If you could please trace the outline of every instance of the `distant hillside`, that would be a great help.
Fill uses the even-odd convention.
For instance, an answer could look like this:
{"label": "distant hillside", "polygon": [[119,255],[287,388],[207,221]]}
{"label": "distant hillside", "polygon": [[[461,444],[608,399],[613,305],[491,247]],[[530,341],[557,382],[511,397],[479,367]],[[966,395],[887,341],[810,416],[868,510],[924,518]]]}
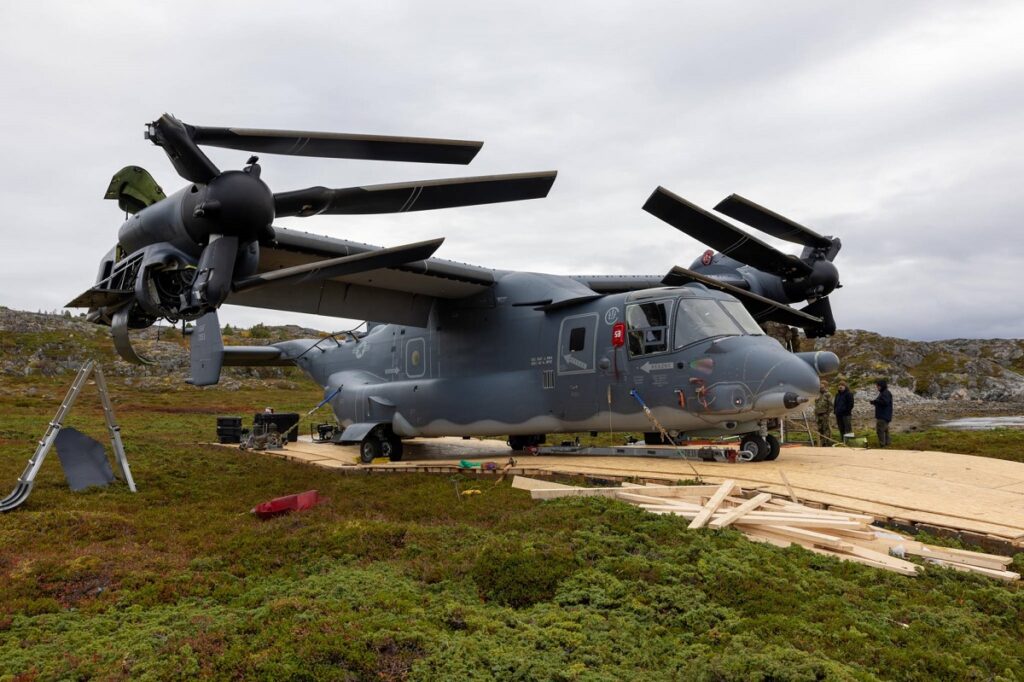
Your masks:
{"label": "distant hillside", "polygon": [[[831,350],[841,357],[843,374],[855,388],[869,389],[878,376],[887,376],[900,398],[921,398],[1005,402],[1024,401],[1024,340],[987,340],[959,339],[930,342],[909,341],[860,330],[844,330],[829,338],[803,342],[805,349]],[[136,379],[140,384],[181,385],[180,379],[188,375],[188,348],[178,329],[160,325],[131,334],[139,352],[157,362],[152,367],[124,363],[114,352],[108,328],[91,324],[80,318],[52,314],[23,312],[0,307],[0,376],[50,375],[74,372],[88,357],[98,358],[110,374]],[[320,338],[324,332],[293,326],[256,326],[250,329],[225,328],[225,343],[255,345],[292,338]],[[225,387],[244,379],[301,379],[293,368],[225,368]]]}
{"label": "distant hillside", "polygon": [[835,336],[813,342],[813,348],[834,351],[842,360],[842,374],[857,388],[867,388],[879,377],[887,377],[892,385],[904,388],[924,398],[962,400],[980,400],[1000,402],[1024,401],[1024,340],[995,339],[991,340],[962,339],[922,342],[882,336],[876,333],[859,330],[840,330]]}
{"label": "distant hillside", "polygon": [[[180,329],[159,325],[132,332],[133,344],[141,355],[155,361],[154,365],[138,365],[125,362],[114,351],[109,328],[87,322],[84,318],[18,311],[0,306],[0,376],[50,376],[75,372],[90,357],[102,362],[106,375],[125,377],[127,384],[164,390],[186,386],[182,380],[189,374],[189,351]],[[226,344],[260,345],[280,340],[300,338],[319,338],[323,332],[291,325],[283,326],[256,326],[250,329],[232,329],[229,325],[224,328]],[[240,380],[253,379],[259,380],[304,381],[301,373],[295,368],[271,367],[256,368],[226,367],[223,372],[222,386],[230,389],[238,386]]]}

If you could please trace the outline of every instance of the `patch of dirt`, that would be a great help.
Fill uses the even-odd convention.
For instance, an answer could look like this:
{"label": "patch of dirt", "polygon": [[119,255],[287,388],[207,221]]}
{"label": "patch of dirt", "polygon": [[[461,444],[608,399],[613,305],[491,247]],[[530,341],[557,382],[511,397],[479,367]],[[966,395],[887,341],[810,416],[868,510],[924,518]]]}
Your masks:
{"label": "patch of dirt", "polygon": [[39,586],[56,600],[65,608],[73,607],[84,600],[96,597],[110,587],[111,581],[110,576],[99,574],[78,576],[55,583],[43,583]]}

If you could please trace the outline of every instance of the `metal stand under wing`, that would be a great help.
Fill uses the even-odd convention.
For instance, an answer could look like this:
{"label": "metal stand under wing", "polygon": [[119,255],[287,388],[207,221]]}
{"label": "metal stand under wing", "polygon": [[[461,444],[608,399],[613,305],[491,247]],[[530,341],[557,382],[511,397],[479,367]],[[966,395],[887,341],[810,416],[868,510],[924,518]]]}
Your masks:
{"label": "metal stand under wing", "polygon": [[110,433],[116,459],[122,474],[131,492],[137,492],[126,457],[120,435],[120,428],[116,423],[105,380],[101,370],[92,359],[82,366],[38,445],[11,494],[0,500],[0,512],[9,512],[25,502],[31,493],[38,471],[57,438],[65,418],[80,394],[90,375],[94,375],[96,385],[104,411],[107,428]]}

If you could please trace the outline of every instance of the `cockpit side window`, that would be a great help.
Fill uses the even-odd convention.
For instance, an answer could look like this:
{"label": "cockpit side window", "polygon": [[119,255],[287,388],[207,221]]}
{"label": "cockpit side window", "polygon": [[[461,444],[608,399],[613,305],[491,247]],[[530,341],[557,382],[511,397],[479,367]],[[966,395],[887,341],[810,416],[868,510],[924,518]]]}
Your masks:
{"label": "cockpit side window", "polygon": [[[747,329],[728,315],[720,304],[725,302],[710,299],[683,299],[680,304],[675,325],[675,348],[677,349],[700,340],[723,336],[735,336],[745,334],[761,333],[758,327],[756,332]],[[751,318],[750,323],[756,326]]]}
{"label": "cockpit side window", "polygon": [[653,354],[667,351],[669,347],[669,329],[668,322],[670,318],[672,301],[668,300],[640,303],[626,305],[627,336],[630,355],[634,357]]}

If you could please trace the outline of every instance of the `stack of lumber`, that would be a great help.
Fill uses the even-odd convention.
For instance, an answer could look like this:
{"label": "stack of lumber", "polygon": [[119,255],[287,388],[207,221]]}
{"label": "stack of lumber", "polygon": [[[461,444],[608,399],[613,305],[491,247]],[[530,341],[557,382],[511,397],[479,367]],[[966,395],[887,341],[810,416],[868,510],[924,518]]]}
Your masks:
{"label": "stack of lumber", "polygon": [[1019,580],[1020,574],[1006,570],[1012,559],[1008,557],[929,545],[900,534],[872,526],[874,516],[832,509],[816,509],[785,498],[774,497],[769,493],[745,493],[730,479],[719,485],[676,486],[624,484],[620,487],[576,487],[516,475],[512,487],[530,491],[532,499],[543,500],[577,496],[597,496],[614,498],[642,508],[652,513],[676,515],[689,520],[688,529],[719,529],[730,527],[742,531],[749,539],[782,547],[796,544],[814,552],[911,576],[916,575],[922,565],[906,560],[908,556],[918,557],[928,563],[1009,581]]}

